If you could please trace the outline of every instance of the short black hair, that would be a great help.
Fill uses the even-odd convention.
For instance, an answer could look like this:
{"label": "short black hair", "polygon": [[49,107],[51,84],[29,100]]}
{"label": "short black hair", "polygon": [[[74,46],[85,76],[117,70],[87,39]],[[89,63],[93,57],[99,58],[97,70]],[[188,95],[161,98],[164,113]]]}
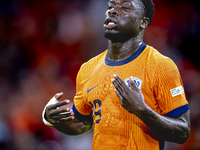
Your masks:
{"label": "short black hair", "polygon": [[140,0],[144,6],[144,10],[145,16],[149,18],[150,20],[150,21],[148,26],[152,23],[155,9],[154,8],[154,4],[152,0]]}

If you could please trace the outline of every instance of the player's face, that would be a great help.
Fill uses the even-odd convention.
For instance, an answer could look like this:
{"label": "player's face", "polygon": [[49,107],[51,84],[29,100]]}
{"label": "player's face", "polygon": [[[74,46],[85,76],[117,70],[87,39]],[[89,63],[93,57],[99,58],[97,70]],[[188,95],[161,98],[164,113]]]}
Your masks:
{"label": "player's face", "polygon": [[105,37],[113,41],[125,41],[130,38],[135,37],[138,35],[141,30],[141,25],[142,19],[144,16],[144,9],[142,3],[139,1],[141,0],[110,0],[108,3],[108,7],[106,12],[105,15],[104,29],[105,31]]}

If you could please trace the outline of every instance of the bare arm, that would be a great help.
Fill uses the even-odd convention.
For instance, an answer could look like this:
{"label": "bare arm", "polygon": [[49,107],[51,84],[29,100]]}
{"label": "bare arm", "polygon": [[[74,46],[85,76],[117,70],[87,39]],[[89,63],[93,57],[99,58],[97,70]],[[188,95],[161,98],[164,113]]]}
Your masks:
{"label": "bare arm", "polygon": [[[61,106],[69,104],[71,102],[68,100],[64,100],[48,106],[46,107],[45,116],[44,116],[47,121],[52,124],[54,128],[63,133],[69,135],[78,135],[84,133],[90,129],[91,129],[93,122],[92,116],[90,119],[86,120],[81,120],[81,121],[77,118],[76,117],[73,112],[70,112],[70,108],[58,108],[61,107]],[[56,99],[60,99],[63,95],[63,93],[57,93],[55,96]]]}
{"label": "bare arm", "polygon": [[175,118],[173,118],[165,116],[160,115],[154,111],[150,108],[146,107],[148,108],[143,112],[137,114],[137,115],[150,129],[159,139],[171,142],[173,142],[181,144],[185,143],[189,136],[190,132],[190,126],[189,111],[186,112]]}
{"label": "bare arm", "polygon": [[141,119],[154,134],[158,139],[181,144],[185,142],[188,138],[190,133],[190,122],[189,111],[184,113],[179,116],[175,118],[166,117],[159,114],[154,111],[145,103],[143,95],[140,89],[137,88],[131,76],[129,79],[129,83],[131,87],[130,89],[126,84],[119,76],[115,75],[114,74],[114,79],[112,79],[112,81],[116,89],[115,90],[119,98],[121,99],[121,103],[124,108],[129,112],[134,114]]}

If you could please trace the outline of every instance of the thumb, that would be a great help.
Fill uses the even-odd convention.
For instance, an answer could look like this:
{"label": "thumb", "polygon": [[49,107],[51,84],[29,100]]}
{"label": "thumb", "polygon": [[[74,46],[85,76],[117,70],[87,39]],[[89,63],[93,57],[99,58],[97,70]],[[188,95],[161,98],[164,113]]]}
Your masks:
{"label": "thumb", "polygon": [[58,92],[55,96],[55,97],[58,101],[63,95],[63,92],[59,93]]}
{"label": "thumb", "polygon": [[129,84],[132,90],[138,90],[138,89],[136,85],[132,76],[130,77],[129,78]]}

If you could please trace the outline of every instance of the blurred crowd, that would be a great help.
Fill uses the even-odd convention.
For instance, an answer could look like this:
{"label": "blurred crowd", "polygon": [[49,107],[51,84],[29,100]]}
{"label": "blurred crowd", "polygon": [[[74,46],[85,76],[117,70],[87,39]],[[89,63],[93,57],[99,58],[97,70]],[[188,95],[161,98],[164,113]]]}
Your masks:
{"label": "blurred crowd", "polygon": [[[72,105],[76,87],[75,82],[77,73],[82,63],[88,60],[92,57],[104,51],[107,47],[107,41],[103,36],[103,28],[104,14],[107,8],[107,4],[108,0],[0,0],[0,150],[88,150],[91,148],[92,136],[92,131],[76,137],[64,135],[51,127],[45,126],[42,121],[41,115],[44,107],[49,100],[55,93],[64,92],[64,99],[70,99]],[[166,143],[165,150],[200,150],[200,60],[198,56],[200,48],[200,8],[197,1],[191,0],[154,0],[155,6],[155,14],[153,22],[146,30],[144,38],[145,43],[154,47],[163,54],[172,58],[177,65],[180,71],[185,89],[191,112],[191,133],[190,137],[186,143],[182,145],[170,143]]]}

